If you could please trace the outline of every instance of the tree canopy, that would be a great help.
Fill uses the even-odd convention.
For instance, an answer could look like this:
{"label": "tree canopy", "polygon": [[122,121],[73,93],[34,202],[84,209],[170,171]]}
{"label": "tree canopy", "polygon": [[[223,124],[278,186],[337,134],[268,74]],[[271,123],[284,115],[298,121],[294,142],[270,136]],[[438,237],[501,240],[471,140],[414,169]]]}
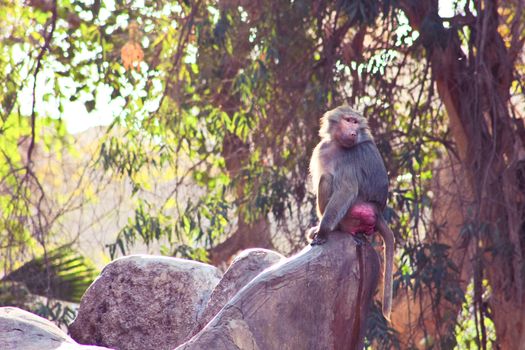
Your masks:
{"label": "tree canopy", "polygon": [[[345,102],[364,112],[390,175],[389,205],[384,214],[397,237],[394,314],[391,329],[376,312],[370,318],[368,342],[387,348],[516,348],[525,341],[525,223],[525,132],[524,63],[525,17],[523,1],[397,1],[323,0],[255,1],[235,0],[129,1],[28,0],[25,4],[3,0],[0,15],[0,78],[0,228],[2,267],[5,276],[30,258],[69,242],[60,226],[64,214],[97,201],[108,182],[129,181],[135,201],[132,216],[106,248],[111,258],[128,253],[137,242],[161,242],[161,253],[222,264],[243,248],[256,247],[272,248],[289,255],[306,245],[305,231],[317,222],[308,177],[308,162],[318,138],[319,117],[327,110]],[[96,112],[110,114],[111,124],[96,138],[97,144],[79,148],[67,128],[82,108],[88,118]],[[150,183],[162,177],[171,179],[168,188],[154,194]],[[62,166],[71,159],[82,159],[82,166],[64,173]]]}

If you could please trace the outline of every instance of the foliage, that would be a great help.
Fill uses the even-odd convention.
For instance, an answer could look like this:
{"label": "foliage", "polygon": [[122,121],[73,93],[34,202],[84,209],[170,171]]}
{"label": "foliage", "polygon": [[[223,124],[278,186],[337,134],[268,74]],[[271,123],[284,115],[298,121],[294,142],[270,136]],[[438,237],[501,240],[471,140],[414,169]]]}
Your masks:
{"label": "foliage", "polygon": [[49,302],[45,304],[41,302],[34,307],[33,311],[38,315],[52,321],[59,327],[65,326],[69,326],[74,320],[76,316],[76,311],[70,306],[64,304],[60,302]]}
{"label": "foliage", "polygon": [[31,260],[2,278],[2,282],[9,281],[19,282],[23,283],[31,293],[56,299],[73,302],[79,302],[84,292],[95,279],[98,274],[98,272],[90,261],[77,253],[68,246],[63,246],[48,252],[44,255]]}
{"label": "foliage", "polygon": [[26,309],[30,308],[30,303],[33,301],[30,293],[26,286],[22,283],[3,281],[5,282],[0,283],[0,306],[15,306]]}
{"label": "foliage", "polygon": [[[523,274],[523,214],[519,188],[514,188],[505,209],[490,201],[486,178],[501,184],[489,171],[496,161],[505,177],[514,169],[522,175],[523,160],[505,164],[510,155],[505,140],[513,140],[512,148],[523,144],[523,56],[523,6],[511,0],[492,10],[484,1],[453,1],[453,17],[443,17],[434,1],[230,1],[137,2],[61,1],[28,1],[29,7],[7,1],[0,16],[1,37],[0,76],[4,82],[0,88],[0,236],[4,270],[9,274],[36,253],[49,250],[59,232],[58,223],[66,211],[93,201],[84,181],[68,193],[79,202],[56,199],[46,185],[50,177],[38,163],[44,154],[55,153],[65,157],[75,153],[61,117],[67,103],[82,103],[89,113],[99,107],[99,94],[105,93],[119,106],[113,110],[115,120],[102,137],[95,159],[85,166],[131,183],[136,202],[133,215],[108,247],[111,257],[128,253],[136,243],[161,243],[161,253],[203,260],[240,226],[253,234],[252,224],[264,221],[271,232],[269,245],[290,254],[304,246],[306,229],[316,221],[312,197],[308,192],[308,159],[317,139],[318,118],[326,109],[345,102],[359,107],[368,119],[390,174],[391,192],[385,215],[400,240],[396,286],[399,297],[427,303],[435,328],[417,324],[428,344],[450,348],[463,338],[457,334],[471,331],[456,327],[460,304],[473,306],[478,345],[488,341],[481,330],[493,321],[485,305],[489,268],[488,257],[502,260],[503,270],[514,274],[501,283],[493,279],[492,294],[507,293]],[[467,169],[458,176],[467,179],[476,200],[461,202],[461,209],[469,214],[456,241],[471,247],[472,274],[458,263],[456,246],[442,237],[454,230],[436,223],[438,164],[460,162]],[[368,340],[389,347],[397,345],[396,334],[375,319]],[[148,198],[152,177],[169,175],[175,182],[156,202]],[[464,64],[462,73],[443,78],[445,63]],[[482,21],[497,37],[484,38],[479,30]],[[465,297],[469,279],[475,281],[474,298]],[[504,48],[489,50],[482,45],[501,42]],[[454,94],[444,94],[448,82],[457,89]],[[473,138],[456,136],[463,127]],[[506,129],[506,137],[488,137]],[[514,59],[512,65],[499,61],[507,57]],[[448,60],[449,48],[459,49]],[[474,145],[465,152],[465,139]],[[496,29],[490,19],[497,18]]]}
{"label": "foliage", "polygon": [[[2,278],[0,282],[0,306],[15,306],[32,311],[41,316],[53,321],[60,327],[69,325],[75,318],[76,312],[71,303],[79,303],[81,298],[85,291],[97,277],[98,272],[88,259],[79,255],[69,246],[63,246],[50,251],[45,255],[31,260]],[[37,296],[47,297],[45,299]]]}
{"label": "foliage", "polygon": [[[472,282],[467,289],[465,301],[462,305],[461,312],[455,332],[458,336],[458,344],[456,349],[460,350],[473,349],[479,348],[479,338],[476,332],[476,320],[471,317],[475,312],[474,307],[475,303],[473,299],[474,297],[474,290]],[[487,349],[493,349],[497,348],[497,344],[495,334],[494,323],[490,320],[486,323],[488,339]],[[485,287],[489,287],[486,279],[484,282]],[[487,292],[486,293],[488,298],[490,288],[486,288]]]}
{"label": "foliage", "polygon": [[369,349],[373,349],[375,345],[382,349],[402,349],[397,337],[395,329],[391,328],[385,319],[382,314],[381,307],[376,303],[374,303],[368,316],[367,323],[367,332],[365,340],[365,348]]}

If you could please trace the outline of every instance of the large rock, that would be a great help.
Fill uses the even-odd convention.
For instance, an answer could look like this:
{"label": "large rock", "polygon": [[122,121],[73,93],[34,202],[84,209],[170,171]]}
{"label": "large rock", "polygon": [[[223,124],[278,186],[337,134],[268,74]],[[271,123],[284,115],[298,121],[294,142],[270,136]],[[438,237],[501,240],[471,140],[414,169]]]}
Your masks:
{"label": "large rock", "polygon": [[356,242],[351,235],[340,232],[329,233],[327,242],[323,245],[306,248],[297,255],[274,265],[260,274],[239,291],[201,331],[176,350],[232,350],[341,349],[362,349],[367,315],[372,298],[377,285],[379,270],[379,256],[367,241]]}
{"label": "large rock", "polygon": [[119,350],[136,349],[142,350],[153,349],[157,350],[171,349],[188,339],[197,323],[197,315],[201,312],[213,289],[219,281],[220,273],[215,267],[198,262],[176,258],[142,255],[134,255],[117,259],[106,266],[97,279],[86,292],[82,299],[77,317],[69,329],[72,338],[81,343],[108,346]]}
{"label": "large rock", "polygon": [[0,307],[0,349],[5,350],[50,350],[54,349],[67,350],[84,350],[107,349],[102,347],[82,345],[78,344],[65,334],[64,332],[51,322],[41,317],[21,309],[12,307]]}
{"label": "large rock", "polygon": [[212,293],[202,315],[199,318],[198,327],[191,333],[195,334],[203,328],[218,312],[235,294],[256,276],[265,269],[286,257],[276,252],[270,250],[258,248],[254,248],[245,250],[238,255],[224,274],[221,280]]}

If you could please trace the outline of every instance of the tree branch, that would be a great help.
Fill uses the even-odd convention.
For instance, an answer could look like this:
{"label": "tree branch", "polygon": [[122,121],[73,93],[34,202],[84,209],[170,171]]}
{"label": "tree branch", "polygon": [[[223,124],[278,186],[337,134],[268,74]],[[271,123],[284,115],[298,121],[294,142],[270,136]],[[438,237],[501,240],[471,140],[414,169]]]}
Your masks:
{"label": "tree branch", "polygon": [[37,77],[42,67],[43,58],[47,50],[49,50],[51,41],[56,27],[57,17],[57,2],[58,1],[54,0],[52,8],[51,28],[45,39],[44,45],[42,47],[37,58],[37,63],[34,74],[33,73],[34,78],[32,92],[33,102],[32,100],[31,123],[31,135],[30,144],[27,151],[27,169],[29,174],[30,163],[31,165],[31,159],[35,144],[36,132],[36,112],[35,108],[36,104],[36,91]]}

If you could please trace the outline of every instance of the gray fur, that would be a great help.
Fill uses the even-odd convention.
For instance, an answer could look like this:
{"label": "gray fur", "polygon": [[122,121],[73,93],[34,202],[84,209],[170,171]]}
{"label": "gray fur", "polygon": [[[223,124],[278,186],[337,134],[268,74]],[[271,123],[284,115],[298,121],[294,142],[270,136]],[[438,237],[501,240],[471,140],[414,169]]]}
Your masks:
{"label": "gray fur", "polygon": [[[346,196],[331,196],[323,213],[321,224],[321,231],[333,231],[352,205],[358,200],[368,202],[374,202],[381,213],[385,209],[388,193],[388,181],[387,172],[382,158],[373,140],[368,139],[350,148],[344,148],[334,144],[334,141],[324,141],[319,144],[312,158],[312,164],[320,160],[323,164],[311,165],[312,177],[317,194],[321,176],[320,169],[333,176],[331,193],[346,193]],[[329,162],[322,162],[328,157]]]}

